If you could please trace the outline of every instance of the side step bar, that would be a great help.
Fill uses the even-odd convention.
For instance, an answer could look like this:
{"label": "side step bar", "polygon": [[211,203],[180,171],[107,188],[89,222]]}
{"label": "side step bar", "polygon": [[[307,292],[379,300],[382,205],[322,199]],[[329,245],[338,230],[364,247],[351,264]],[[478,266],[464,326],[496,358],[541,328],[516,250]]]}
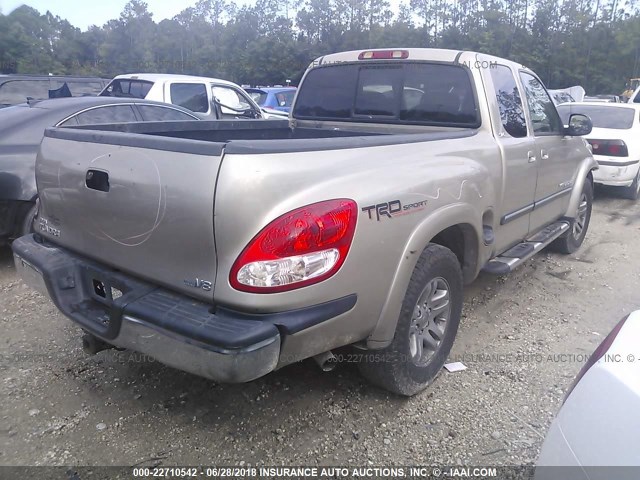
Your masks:
{"label": "side step bar", "polygon": [[502,275],[509,273],[548,245],[565,232],[569,230],[569,223],[566,221],[559,221],[550,225],[523,242],[513,247],[490,261],[483,267],[482,271],[493,274]]}

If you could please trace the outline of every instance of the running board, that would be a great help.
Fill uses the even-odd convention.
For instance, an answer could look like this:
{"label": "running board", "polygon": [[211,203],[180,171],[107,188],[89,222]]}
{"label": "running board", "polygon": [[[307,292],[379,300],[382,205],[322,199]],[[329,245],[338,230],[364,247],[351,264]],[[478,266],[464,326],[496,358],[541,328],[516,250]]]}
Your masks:
{"label": "running board", "polygon": [[502,275],[507,274],[511,272],[520,265],[547,246],[561,235],[569,230],[569,223],[565,221],[560,221],[548,226],[525,241],[504,252],[500,255],[491,260],[483,267],[482,271],[493,274]]}

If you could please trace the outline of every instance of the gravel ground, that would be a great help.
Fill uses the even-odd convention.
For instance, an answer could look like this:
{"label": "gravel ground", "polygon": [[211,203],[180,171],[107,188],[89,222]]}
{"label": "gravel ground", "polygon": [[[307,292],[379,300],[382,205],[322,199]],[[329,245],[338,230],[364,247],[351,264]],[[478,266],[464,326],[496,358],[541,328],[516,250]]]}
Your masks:
{"label": "gravel ground", "polygon": [[133,352],[110,350],[88,357],[81,349],[80,330],[62,316],[49,300],[24,286],[15,274],[9,248],[0,248],[0,370],[0,465],[9,465],[311,465],[409,465],[413,464],[482,465],[517,465],[534,463],[547,429],[573,379],[585,359],[622,316],[640,306],[638,239],[640,224],[640,205],[620,198],[610,190],[597,189],[591,226],[585,244],[577,254],[566,256],[543,252],[508,277],[481,276],[466,292],[463,319],[450,360],[462,360],[469,369],[456,373],[443,372],[425,392],[409,399],[399,398],[364,383],[353,364],[342,364],[332,373],[322,373],[313,361],[302,362],[245,385],[221,385],[166,367]]}

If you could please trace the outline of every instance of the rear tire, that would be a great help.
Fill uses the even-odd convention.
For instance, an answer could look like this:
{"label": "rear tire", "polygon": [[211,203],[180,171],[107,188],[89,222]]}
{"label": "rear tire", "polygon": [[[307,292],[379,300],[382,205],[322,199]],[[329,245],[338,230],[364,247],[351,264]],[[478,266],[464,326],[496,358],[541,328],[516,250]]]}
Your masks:
{"label": "rear tire", "polygon": [[551,249],[560,253],[569,254],[573,253],[578,250],[584,241],[589,225],[592,211],[593,195],[593,185],[588,178],[584,185],[575,218],[571,222],[569,232],[564,236],[557,239],[550,244]]}
{"label": "rear tire", "polygon": [[627,187],[623,187],[623,197],[635,201],[640,197],[640,169],[631,186]]}
{"label": "rear tire", "polygon": [[440,372],[453,345],[461,317],[463,298],[463,285],[461,268],[457,257],[447,248],[431,243],[422,253],[412,274],[405,296],[393,340],[389,346],[381,350],[373,350],[363,355],[363,360],[359,364],[360,373],[372,383],[394,393],[406,396],[414,395],[427,387]]}

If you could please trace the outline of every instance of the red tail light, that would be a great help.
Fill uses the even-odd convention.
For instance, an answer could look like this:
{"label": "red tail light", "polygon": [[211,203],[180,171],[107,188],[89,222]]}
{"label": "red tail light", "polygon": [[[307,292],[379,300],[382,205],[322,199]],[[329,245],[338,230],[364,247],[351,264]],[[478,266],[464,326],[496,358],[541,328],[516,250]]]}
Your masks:
{"label": "red tail light", "polygon": [[594,365],[607,353],[629,316],[628,314],[620,321],[600,344],[589,358],[588,360],[581,369],[568,390],[565,396],[563,403],[564,404],[571,393],[582,378],[593,365]]}
{"label": "red tail light", "polygon": [[235,262],[230,272],[230,284],[237,290],[256,293],[269,293],[286,291],[317,283],[328,278],[337,272],[345,260],[354,235],[357,218],[357,204],[351,199],[336,199],[309,205],[292,211],[276,219],[266,226],[246,247]]}
{"label": "red tail light", "polygon": [[377,50],[375,51],[365,51],[360,53],[358,57],[359,60],[365,60],[388,59],[407,59],[409,56],[409,52],[406,50]]}
{"label": "red tail light", "polygon": [[586,139],[592,145],[592,151],[594,155],[602,155],[624,157],[628,157],[628,151],[627,146],[625,142],[621,140],[606,140]]}

